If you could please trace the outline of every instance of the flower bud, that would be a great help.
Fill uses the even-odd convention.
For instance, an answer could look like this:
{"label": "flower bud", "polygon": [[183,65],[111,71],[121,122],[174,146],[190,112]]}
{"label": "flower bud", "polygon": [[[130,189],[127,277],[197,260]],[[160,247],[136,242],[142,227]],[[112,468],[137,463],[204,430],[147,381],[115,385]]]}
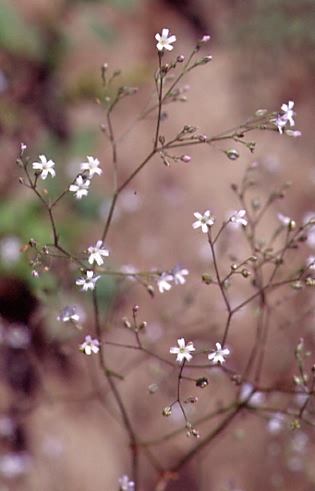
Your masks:
{"label": "flower bud", "polygon": [[188,155],[184,155],[180,157],[180,159],[182,162],[186,162],[187,163],[191,161],[191,157]]}
{"label": "flower bud", "polygon": [[227,150],[224,152],[230,160],[235,160],[239,158],[239,154],[237,150],[233,149],[229,149],[231,150]]}
{"label": "flower bud", "polygon": [[169,406],[168,406],[164,408],[162,413],[163,415],[164,416],[169,417],[172,413],[172,408]]}
{"label": "flower bud", "polygon": [[205,377],[201,377],[196,380],[196,386],[201,388],[205,388],[208,384],[208,379]]}

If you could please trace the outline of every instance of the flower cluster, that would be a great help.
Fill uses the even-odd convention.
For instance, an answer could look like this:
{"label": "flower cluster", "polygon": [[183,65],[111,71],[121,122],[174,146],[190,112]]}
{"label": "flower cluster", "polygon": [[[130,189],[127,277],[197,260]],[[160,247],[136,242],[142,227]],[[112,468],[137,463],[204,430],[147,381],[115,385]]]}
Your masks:
{"label": "flower cluster", "polygon": [[84,173],[87,172],[87,176],[86,174],[81,175],[81,174],[76,177],[75,182],[70,185],[69,190],[71,192],[73,192],[76,199],[82,199],[82,197],[88,195],[89,187],[91,182],[90,179],[92,179],[95,174],[100,175],[102,174],[102,169],[98,167],[100,163],[99,160],[94,158],[90,156],[87,156],[87,162],[81,163],[80,168]]}
{"label": "flower cluster", "polygon": [[[182,363],[184,360],[191,361],[192,357],[193,357],[192,353],[196,350],[192,342],[185,343],[185,338],[181,338],[177,340],[178,346],[172,347],[170,349],[170,353],[177,355],[176,361]],[[208,354],[208,358],[212,365],[222,365],[226,360],[225,358],[230,355],[230,350],[227,348],[222,348],[221,344],[217,342],[216,345],[216,349],[214,349]]]}
{"label": "flower cluster", "polygon": [[170,290],[172,286],[170,282],[174,281],[175,286],[176,285],[183,285],[186,281],[185,276],[189,275],[189,270],[181,267],[181,264],[179,264],[170,272],[163,272],[157,280],[157,282],[158,288],[161,294],[165,291],[169,291]]}

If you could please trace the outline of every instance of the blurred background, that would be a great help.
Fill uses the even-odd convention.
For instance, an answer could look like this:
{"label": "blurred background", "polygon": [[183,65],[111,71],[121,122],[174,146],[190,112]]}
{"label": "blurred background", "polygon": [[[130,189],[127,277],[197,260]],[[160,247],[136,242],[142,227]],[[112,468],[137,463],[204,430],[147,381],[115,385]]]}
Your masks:
{"label": "blurred background", "polygon": [[[101,65],[108,63],[109,71],[122,70],[118,83],[140,88],[137,94],[122,101],[113,117],[115,134],[127,134],[119,147],[119,180],[124,180],[151,149],[155,122],[153,117],[128,130],[151,94],[158,62],[154,36],[166,26],[177,38],[173,51],[164,56],[167,61],[189,53],[205,33],[211,35],[211,41],[202,48],[202,54],[213,56],[212,62],[189,73],[183,84],[187,101],[169,106],[161,131],[168,136],[177,134],[185,124],[197,126],[199,133],[211,136],[238,125],[259,109],[279,111],[282,102],[295,101],[296,127],[303,133],[299,140],[261,131],[249,137],[258,143],[254,155],[239,147],[240,159],[231,162],[222,151],[230,146],[195,147],[188,151],[191,163],[174,163],[167,169],[156,156],[120,196],[108,240],[111,268],[134,267],[138,271],[173,269],[179,262],[191,272],[186,285],[152,299],[141,286],[107,277],[100,282],[99,291],[107,339],[131,344],[133,337],[122,328],[121,316],[130,316],[133,304],[139,304],[141,318],[149,323],[144,338],[147,347],[166,357],[179,336],[213,345],[219,337],[226,314],[216,293],[206,288],[199,278],[212,267],[209,247],[203,235],[192,230],[193,212],[210,209],[221,223],[239,206],[230,184],[240,182],[246,168],[255,161],[259,168],[259,200],[284,182],[293,182],[287,197],[267,216],[259,233],[264,240],[277,225],[277,212],[291,217],[299,223],[314,210],[314,86],[315,12],[312,0],[101,0],[0,0],[0,143],[1,153],[0,196],[0,312],[7,322],[31,324],[32,348],[12,352],[1,344],[1,368],[4,375],[0,390],[0,491],[51,491],[116,490],[119,476],[132,473],[127,437],[114,402],[98,369],[97,361],[76,352],[86,333],[93,333],[93,322],[87,298],[76,288],[77,271],[66,263],[48,259],[38,278],[31,277],[32,251],[20,252],[32,237],[41,245],[53,241],[47,215],[33,193],[18,182],[22,171],[16,164],[22,142],[27,145],[26,154],[35,162],[42,153],[56,163],[56,179],[44,181],[48,192],[56,196],[71,182],[88,154],[100,159],[103,175],[93,183],[93,193],[80,202],[67,195],[57,212],[58,227],[64,246],[71,251],[82,251],[98,239],[109,208],[113,184],[110,144],[100,128],[106,121],[102,101]],[[315,486],[313,429],[290,434],[284,430],[268,433],[266,420],[250,415],[239,419],[167,484],[166,491],[264,491],[268,489],[311,491]],[[160,415],[175,393],[176,374],[148,357],[108,349],[108,361],[114,370],[129,377],[118,385],[141,440],[148,441],[184,424],[179,414],[170,422]],[[287,386],[295,368],[293,352],[299,337],[303,334],[314,349],[314,320],[284,328],[286,324],[283,312],[275,325],[264,383]],[[157,490],[158,469],[168,469],[196,443],[181,434],[163,446],[153,446],[143,457],[140,490]],[[253,307],[238,314],[228,344],[233,347],[233,370],[241,370],[243,356],[250,347]],[[201,413],[193,407],[192,419],[227,401],[235,389],[221,372],[212,374],[211,387],[203,396]],[[239,231],[226,236],[222,245],[222,265],[229,270],[228,258],[244,259],[250,252]],[[77,305],[85,328],[82,332],[62,325],[55,319],[66,305]],[[150,394],[147,387],[161,380],[161,392]],[[246,285],[236,293],[235,303],[251,290]],[[294,299],[286,315],[296,312],[302,301]],[[301,261],[314,251],[307,243]],[[282,346],[281,356],[272,346]]]}

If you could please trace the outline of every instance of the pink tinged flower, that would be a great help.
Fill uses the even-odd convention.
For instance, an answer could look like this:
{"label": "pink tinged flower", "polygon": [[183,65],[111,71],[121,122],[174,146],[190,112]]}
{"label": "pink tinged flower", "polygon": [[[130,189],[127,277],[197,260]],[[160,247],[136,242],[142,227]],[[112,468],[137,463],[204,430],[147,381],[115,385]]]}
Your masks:
{"label": "pink tinged flower", "polygon": [[159,51],[163,51],[165,50],[170,51],[173,49],[172,42],[173,44],[176,40],[176,36],[172,35],[173,36],[169,36],[169,29],[164,28],[163,30],[162,28],[162,35],[161,35],[157,33],[155,36],[155,38],[158,42],[156,46]]}
{"label": "pink tinged flower", "polygon": [[119,480],[120,491],[134,491],[134,489],[135,485],[133,481],[129,480],[129,479],[128,475],[124,475]]}
{"label": "pink tinged flower", "polygon": [[285,130],[285,134],[288,136],[296,138],[301,136],[302,134],[302,132],[298,130],[292,131],[294,130],[287,129],[289,130]]}
{"label": "pink tinged flower", "polygon": [[180,157],[180,160],[183,162],[187,163],[191,161],[191,157],[188,155],[184,155]]}
{"label": "pink tinged flower", "polygon": [[287,122],[287,118],[286,120],[283,116],[282,117],[279,113],[275,119],[271,119],[271,121],[278,129],[280,134],[284,133],[283,132],[283,128],[286,126]]}
{"label": "pink tinged flower", "polygon": [[158,288],[161,294],[162,293],[165,291],[169,291],[171,289],[171,285],[169,282],[174,280],[173,276],[165,272],[163,272],[157,281]]}
{"label": "pink tinged flower", "polygon": [[295,123],[293,117],[296,113],[293,111],[294,103],[293,101],[289,101],[288,104],[282,104],[281,109],[283,112],[282,118],[283,118],[290,123],[290,126],[294,126]]}
{"label": "pink tinged flower", "polygon": [[176,354],[177,356],[176,360],[177,362],[181,362],[185,360],[185,359],[189,362],[192,358],[193,357],[191,353],[195,351],[195,349],[192,342],[188,342],[186,346],[184,338],[182,338],[177,340],[178,346],[172,347],[170,349],[170,353],[172,354]]}
{"label": "pink tinged flower", "polygon": [[172,271],[171,274],[173,278],[175,284],[184,284],[186,281],[185,275],[186,277],[189,273],[188,269],[182,268],[181,269],[181,265],[177,265]]}
{"label": "pink tinged flower", "polygon": [[98,240],[95,246],[90,246],[88,249],[89,254],[88,262],[92,265],[95,261],[100,267],[104,262],[102,255],[103,256],[109,256],[109,251],[106,249],[102,247],[104,241],[100,240]]}
{"label": "pink tinged flower", "polygon": [[207,233],[208,231],[208,227],[211,227],[215,222],[215,218],[208,209],[203,215],[198,212],[193,213],[196,219],[197,217],[197,221],[192,224],[192,228],[196,229],[200,227],[203,233]]}
{"label": "pink tinged flower", "polygon": [[93,338],[89,335],[85,337],[85,341],[80,345],[80,351],[85,353],[87,355],[91,355],[92,353],[96,354],[99,352],[100,342],[99,343],[98,339],[91,339]]}
{"label": "pink tinged flower", "polygon": [[87,171],[89,172],[89,176],[87,177],[91,178],[96,174],[100,175],[102,174],[102,170],[103,169],[99,168],[100,163],[99,160],[94,158],[90,156],[87,156],[87,158],[88,162],[83,163],[82,162],[80,167],[82,171]]}
{"label": "pink tinged flower", "polygon": [[82,199],[83,196],[87,196],[88,195],[88,191],[90,184],[90,180],[86,179],[84,179],[80,174],[76,179],[74,184],[70,184],[69,191],[73,192],[75,194],[75,198],[78,199]]}
{"label": "pink tinged flower", "polygon": [[231,218],[230,217],[230,222],[237,224],[244,225],[242,226],[247,226],[248,223],[246,219],[244,218],[246,214],[246,212],[245,210],[241,210],[239,211],[235,211]]}
{"label": "pink tinged flower", "polygon": [[88,270],[84,276],[76,281],[77,286],[82,286],[82,291],[94,290],[96,285],[96,282],[99,280],[100,276],[94,276],[94,272],[90,270]]}
{"label": "pink tinged flower", "polygon": [[289,226],[290,222],[291,222],[291,218],[280,213],[278,213],[277,216],[279,220],[283,226]]}
{"label": "pink tinged flower", "polygon": [[218,364],[222,365],[221,364],[225,363],[225,357],[226,357],[230,354],[230,350],[227,348],[222,349],[222,347],[220,343],[216,343],[216,349],[212,352],[208,354],[208,358],[213,365]]}
{"label": "pink tinged flower", "polygon": [[56,173],[53,167],[54,167],[55,163],[51,160],[47,160],[44,155],[39,155],[40,162],[35,162],[31,165],[35,171],[39,171],[41,179],[45,180],[49,174],[53,177],[55,177]]}

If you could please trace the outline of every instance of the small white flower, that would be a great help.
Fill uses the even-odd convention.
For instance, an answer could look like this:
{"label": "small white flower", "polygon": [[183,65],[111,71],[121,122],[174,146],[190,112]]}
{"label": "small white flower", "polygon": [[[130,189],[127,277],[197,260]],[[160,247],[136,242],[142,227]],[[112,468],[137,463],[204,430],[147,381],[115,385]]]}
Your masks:
{"label": "small white flower", "polygon": [[49,174],[53,177],[55,177],[56,173],[54,169],[53,168],[55,164],[52,160],[47,160],[45,156],[43,155],[39,155],[40,162],[33,162],[32,166],[34,170],[40,171],[40,175],[41,179],[45,180]]}
{"label": "small white flower", "polygon": [[286,126],[287,122],[287,118],[286,120],[283,116],[282,117],[279,113],[276,118],[272,119],[271,118],[271,123],[273,123],[278,129],[280,134],[284,133],[283,132],[283,128]]}
{"label": "small white flower", "polygon": [[129,479],[128,475],[124,475],[119,480],[120,491],[134,491],[134,486],[135,486],[133,481],[129,481]]}
{"label": "small white flower", "polygon": [[65,323],[68,322],[72,322],[77,323],[80,319],[79,315],[77,314],[76,313],[76,308],[74,307],[70,307],[66,306],[62,311],[62,312],[57,318],[58,321],[61,321]]}
{"label": "small white flower", "polygon": [[90,180],[86,179],[84,179],[80,174],[76,179],[75,183],[70,185],[69,190],[70,191],[75,193],[75,195],[76,199],[80,199],[84,196],[88,196],[88,189],[90,184]]}
{"label": "small white flower", "polygon": [[280,213],[278,213],[277,216],[279,220],[283,226],[288,226],[292,220],[291,218]]}
{"label": "small white flower", "polygon": [[195,212],[194,215],[197,220],[192,225],[193,228],[196,229],[200,227],[203,233],[207,233],[208,231],[208,226],[211,227],[215,222],[215,218],[208,209],[207,212],[206,210],[203,216],[199,212]]}
{"label": "small white flower", "polygon": [[156,46],[159,51],[163,51],[166,50],[170,51],[173,49],[172,42],[173,44],[176,40],[176,36],[172,35],[173,36],[169,36],[169,29],[164,28],[163,30],[162,28],[162,35],[161,35],[157,33],[155,36],[155,38],[158,42]]}
{"label": "small white flower", "polygon": [[289,101],[288,104],[282,104],[281,109],[283,112],[282,118],[283,118],[290,123],[290,126],[294,126],[295,122],[294,123],[293,117],[295,114],[294,110],[293,112],[294,103],[293,101]]}
{"label": "small white flower", "polygon": [[90,156],[87,156],[87,158],[88,162],[83,163],[82,162],[80,167],[82,171],[87,171],[89,172],[89,176],[87,177],[91,178],[96,174],[101,175],[102,173],[102,169],[98,167],[100,163],[99,160],[94,158]]}
{"label": "small white flower", "polygon": [[85,353],[86,355],[90,355],[93,353],[95,354],[99,352],[100,341],[99,343],[98,339],[91,339],[93,338],[89,335],[85,337],[85,341],[80,345],[80,351]]}
{"label": "small white flower", "polygon": [[90,270],[87,270],[85,276],[77,280],[76,283],[77,285],[82,286],[82,291],[94,290],[96,285],[96,283],[100,277],[101,276],[94,276],[94,272]]}
{"label": "small white flower", "polygon": [[160,293],[163,293],[164,290],[168,291],[171,289],[171,285],[168,283],[171,281],[173,281],[173,276],[165,272],[163,272],[159,278],[158,277],[157,283]]}
{"label": "small white flower", "polygon": [[87,249],[90,255],[88,259],[88,262],[92,265],[95,261],[100,267],[104,262],[102,256],[109,256],[109,251],[106,249],[102,247],[103,243],[102,240],[97,241],[97,242],[95,246],[91,246]]}
{"label": "small white flower", "polygon": [[189,274],[189,272],[187,269],[181,268],[181,264],[179,264],[172,270],[171,274],[173,278],[175,284],[184,284],[186,281],[185,276]]}
{"label": "small white flower", "polygon": [[220,343],[216,343],[216,350],[213,350],[213,352],[208,354],[208,358],[211,362],[211,364],[222,364],[226,361],[225,358],[226,357],[230,354],[230,350],[227,348],[222,349],[221,345]]}
{"label": "small white flower", "polygon": [[274,414],[269,420],[267,424],[267,428],[270,433],[272,434],[276,434],[280,433],[284,426],[284,421],[285,417],[284,414],[280,413],[274,413]]}
{"label": "small white flower", "polygon": [[246,212],[245,210],[241,210],[239,211],[235,211],[231,218],[230,217],[230,222],[237,224],[242,224],[240,225],[246,226],[248,222],[247,221],[245,218]]}
{"label": "small white flower", "polygon": [[240,391],[239,398],[240,401],[243,402],[247,401],[251,406],[258,406],[262,404],[264,402],[265,398],[264,394],[260,392],[256,392],[254,391],[254,387],[251,383],[245,382],[242,386]]}
{"label": "small white flower", "polygon": [[192,342],[188,342],[186,346],[184,338],[182,338],[177,340],[178,346],[179,347],[171,347],[170,349],[170,353],[172,354],[176,354],[177,356],[176,361],[178,362],[182,362],[185,358],[188,362],[192,359],[192,355],[191,353],[195,351],[195,349]]}

